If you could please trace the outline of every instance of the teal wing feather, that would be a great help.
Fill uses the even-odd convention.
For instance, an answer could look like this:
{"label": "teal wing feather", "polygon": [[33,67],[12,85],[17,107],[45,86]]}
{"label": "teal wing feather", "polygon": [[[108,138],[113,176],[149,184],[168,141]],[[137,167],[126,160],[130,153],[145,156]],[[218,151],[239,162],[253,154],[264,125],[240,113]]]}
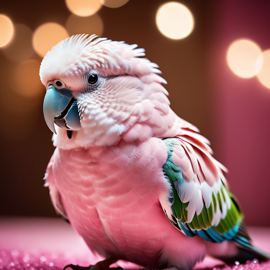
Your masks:
{"label": "teal wing feather", "polygon": [[[181,147],[185,149],[185,153],[189,158],[190,163],[194,162],[191,169],[195,170],[195,163],[197,158],[191,157],[192,151],[196,145],[194,145],[190,148],[185,148],[186,141],[181,141],[180,137],[176,138],[167,138],[163,140],[167,148],[168,157],[163,167],[164,175],[172,188],[168,197],[168,202],[170,205],[170,209],[167,213],[168,207],[163,208],[165,213],[170,222],[189,238],[198,235],[206,241],[214,243],[220,243],[224,241],[231,241],[237,244],[259,258],[270,259],[270,255],[258,249],[251,244],[250,239],[243,223],[243,215],[240,207],[234,196],[230,193],[225,184],[225,179],[219,167],[220,173],[216,181],[212,188],[208,185],[207,181],[203,182],[197,181],[196,185],[189,179],[190,182],[186,181],[185,171],[180,165],[181,162],[174,162],[173,153]],[[200,153],[195,149],[193,154],[197,154],[199,167],[202,171],[203,164],[201,159],[199,162]],[[203,198],[195,199],[195,203],[202,204],[194,210],[194,194]],[[191,193],[188,189],[193,183],[193,189]],[[196,171],[194,171],[194,179],[197,179]],[[205,184],[206,189],[201,188]],[[189,197],[185,195],[189,192]],[[202,148],[199,151],[204,152]]]}
{"label": "teal wing feather", "polygon": [[[189,218],[188,207],[191,202],[181,200],[181,190],[182,184],[186,181],[183,175],[182,168],[174,163],[172,158],[175,147],[182,147],[179,138],[168,138],[164,139],[168,152],[168,157],[166,162],[163,167],[164,174],[171,186],[172,190],[169,200],[171,204],[171,213],[166,213],[171,222],[186,235],[192,237],[199,234],[204,240],[211,242],[221,242],[225,240],[232,240],[237,234],[238,230],[243,218],[243,215],[239,206],[233,196],[226,187],[222,179],[217,180],[221,182],[219,190],[213,188],[210,204],[206,205],[204,200],[199,214],[196,210],[192,218]],[[214,217],[218,213],[220,213],[219,222],[213,225]],[[226,211],[226,215],[224,217],[224,211]],[[230,208],[226,206],[230,204]],[[231,200],[228,202],[225,200]]]}

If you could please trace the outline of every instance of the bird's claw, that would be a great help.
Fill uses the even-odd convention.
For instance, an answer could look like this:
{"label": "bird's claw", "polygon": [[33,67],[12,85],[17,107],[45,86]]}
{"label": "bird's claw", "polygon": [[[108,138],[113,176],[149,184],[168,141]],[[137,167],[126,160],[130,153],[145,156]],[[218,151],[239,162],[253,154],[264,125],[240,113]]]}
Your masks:
{"label": "bird's claw", "polygon": [[71,268],[73,270],[90,270],[90,269],[92,265],[85,267],[83,267],[78,265],[68,264],[70,265],[67,265],[62,269],[65,270],[68,268]]}
{"label": "bird's claw", "polygon": [[[93,268],[97,268],[98,267],[94,267],[98,265],[96,265],[90,265],[85,267],[77,265],[76,265],[71,264],[67,265],[62,269],[65,270],[68,268],[71,268],[73,270],[90,270],[93,266]],[[108,268],[108,270],[123,270],[123,268],[121,267],[118,267],[114,268]],[[102,266],[99,265],[100,267],[98,268],[102,269],[103,269]]]}

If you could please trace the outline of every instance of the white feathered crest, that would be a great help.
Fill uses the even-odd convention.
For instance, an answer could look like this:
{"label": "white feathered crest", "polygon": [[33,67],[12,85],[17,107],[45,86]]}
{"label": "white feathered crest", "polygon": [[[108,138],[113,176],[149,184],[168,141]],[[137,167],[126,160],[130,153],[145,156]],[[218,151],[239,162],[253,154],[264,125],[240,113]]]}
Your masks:
{"label": "white feathered crest", "polygon": [[[80,76],[88,71],[92,69],[100,70],[106,73],[107,72],[112,75],[125,74],[132,74],[140,73],[140,69],[144,73],[146,69],[154,73],[160,73],[157,65],[144,58],[137,58],[145,55],[144,49],[137,49],[137,44],[129,45],[122,41],[118,42],[109,40],[105,38],[99,38],[95,35],[89,36],[85,34],[81,35],[75,35],[63,40],[53,47],[46,55],[41,63],[40,72],[40,77],[43,84],[45,85],[49,78],[53,76],[55,77],[63,75],[68,76]],[[139,68],[134,70],[133,66],[139,64]],[[135,59],[140,61],[135,61]]]}

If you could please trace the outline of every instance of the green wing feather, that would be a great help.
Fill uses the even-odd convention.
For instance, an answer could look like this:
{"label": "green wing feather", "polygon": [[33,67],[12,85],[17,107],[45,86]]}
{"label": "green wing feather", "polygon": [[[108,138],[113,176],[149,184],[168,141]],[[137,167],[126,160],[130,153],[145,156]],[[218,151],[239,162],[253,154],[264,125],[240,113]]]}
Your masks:
{"label": "green wing feather", "polygon": [[[207,208],[204,200],[201,212],[197,215],[196,210],[190,222],[188,220],[188,213],[187,208],[190,202],[182,202],[177,190],[181,190],[181,185],[185,180],[181,171],[181,167],[177,166],[173,163],[172,156],[175,147],[182,147],[179,143],[180,138],[168,138],[163,140],[167,146],[168,154],[167,160],[163,167],[164,175],[171,186],[171,192],[168,198],[168,201],[171,205],[171,213],[166,213],[166,210],[164,210],[171,223],[185,234],[190,237],[197,235],[210,242],[220,242],[228,240],[236,243],[249,252],[249,256],[264,259],[270,259],[270,255],[258,249],[252,245],[244,224],[242,221],[243,215],[240,207],[236,199],[228,190],[221,178],[220,181],[219,190],[212,191],[211,197],[212,199]],[[217,211],[226,211],[226,214],[224,218],[220,218],[218,224],[214,226],[215,215]],[[228,201],[230,202],[225,205],[222,203]]]}
{"label": "green wing feather", "polygon": [[[173,219],[177,221],[179,229],[189,236],[193,236],[197,234],[203,235],[201,231],[207,232],[212,229],[221,236],[219,239],[227,240],[237,233],[237,229],[243,218],[243,215],[232,194],[228,191],[221,178],[222,186],[216,195],[212,191],[212,200],[208,208],[203,202],[203,208],[199,215],[195,213],[190,223],[188,220],[188,214],[187,207],[190,202],[182,202],[175,186],[175,184],[179,185],[185,181],[181,172],[181,168],[177,166],[173,163],[172,156],[175,147],[182,147],[177,143],[178,138],[171,138],[164,140],[168,150],[168,157],[166,162],[163,167],[164,173],[172,188],[172,194],[173,200],[171,206],[173,215]],[[228,200],[229,198],[231,207],[227,211],[225,218],[220,220],[217,226],[212,226],[214,217],[214,213],[216,213],[219,207],[220,212],[225,211],[223,204],[227,198]],[[235,232],[231,231],[235,228]],[[226,191],[227,196],[224,195]],[[211,234],[210,239],[212,240]]]}

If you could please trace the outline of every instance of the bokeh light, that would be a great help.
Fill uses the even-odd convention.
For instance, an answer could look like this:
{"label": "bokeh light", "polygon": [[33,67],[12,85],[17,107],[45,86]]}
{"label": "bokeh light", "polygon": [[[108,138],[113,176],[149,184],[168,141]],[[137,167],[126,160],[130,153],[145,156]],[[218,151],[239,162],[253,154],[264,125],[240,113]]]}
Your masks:
{"label": "bokeh light", "polygon": [[68,34],[65,28],[59,24],[51,22],[50,23],[46,23],[38,27],[35,31],[33,35],[32,43],[35,51],[42,57],[45,56],[48,51],[55,45],[62,40],[68,37]]}
{"label": "bokeh light", "polygon": [[40,62],[36,60],[28,60],[18,64],[12,72],[9,79],[10,79],[10,84],[13,90],[18,93],[26,97],[30,98],[39,96],[45,92],[41,90],[44,88],[42,84],[41,83],[39,76],[39,72]]}
{"label": "bokeh light", "polygon": [[230,68],[235,74],[243,78],[250,78],[256,75],[259,71],[261,66],[258,64],[257,60],[261,53],[261,50],[258,45],[254,42],[250,40],[244,39],[240,39],[235,41],[229,46],[227,53],[227,61]]}
{"label": "bokeh light", "polygon": [[95,14],[89,17],[80,17],[73,14],[71,14],[67,21],[66,26],[67,30],[70,35],[81,34],[85,33],[86,34],[95,34],[99,36],[101,36],[103,32],[103,24],[102,20],[98,14]]}
{"label": "bokeh light", "polygon": [[8,45],[3,48],[3,52],[8,59],[13,61],[15,62],[19,62],[24,61],[31,58],[33,56],[34,52],[33,48],[32,47],[32,32],[30,28],[25,25],[21,24],[15,24],[14,29],[15,27],[14,36],[12,40]]}
{"label": "bokeh light", "polygon": [[101,2],[98,0],[65,0],[68,8],[71,12],[78,16],[85,17],[90,16],[96,13],[102,6]]}
{"label": "bokeh light", "polygon": [[[257,61],[257,66],[258,64],[259,66],[261,61],[262,62],[261,67],[262,65],[262,67],[259,72],[258,71],[257,77],[262,84],[266,87],[270,89],[270,49],[265,51],[260,55],[260,56]],[[259,64],[258,63],[259,61]]]}
{"label": "bokeh light", "polygon": [[13,36],[14,31],[14,27],[12,22],[6,15],[0,14],[0,47],[2,47],[8,44],[11,40]]}
{"label": "bokeh light", "polygon": [[32,138],[33,134],[38,127],[39,129],[39,119],[40,105],[42,101],[42,97],[33,99],[28,98],[21,95],[7,88],[3,89],[5,93],[2,91],[2,95],[0,99],[1,112],[2,116],[0,119],[1,131],[1,137],[7,142],[21,142],[28,138]]}
{"label": "bokeh light", "polygon": [[179,3],[175,2],[169,2],[162,5],[158,10],[156,16],[156,23],[159,30],[162,34],[169,38],[174,39],[181,39],[186,37],[192,32],[194,25],[194,20],[192,14],[187,7]]}
{"label": "bokeh light", "polygon": [[103,5],[110,8],[117,8],[122,6],[126,4],[129,0],[99,0],[102,4]]}

